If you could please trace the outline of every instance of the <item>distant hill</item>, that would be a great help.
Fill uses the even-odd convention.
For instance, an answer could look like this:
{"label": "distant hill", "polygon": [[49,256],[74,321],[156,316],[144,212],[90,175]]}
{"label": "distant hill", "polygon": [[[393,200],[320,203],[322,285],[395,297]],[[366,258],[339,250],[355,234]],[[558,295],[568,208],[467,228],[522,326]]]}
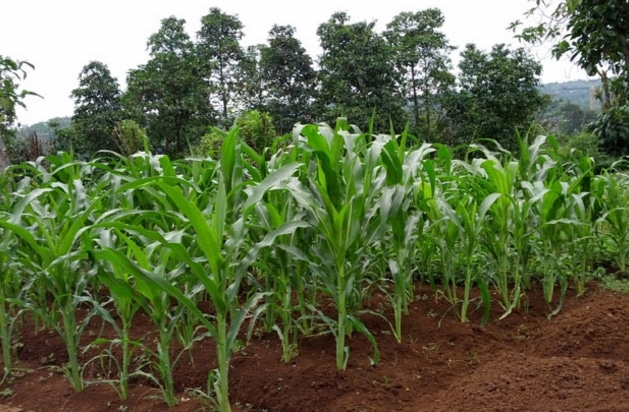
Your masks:
{"label": "distant hill", "polygon": [[25,139],[31,136],[36,133],[38,137],[42,140],[47,140],[50,138],[54,137],[54,130],[48,125],[52,122],[58,124],[59,128],[63,129],[71,126],[71,117],[56,117],[43,122],[39,122],[29,126],[24,126],[18,129],[17,134],[17,138]]}
{"label": "distant hill", "polygon": [[601,80],[576,80],[578,81],[559,82],[549,83],[542,85],[542,92],[551,95],[555,101],[565,101],[573,103],[584,109],[600,110],[600,103],[598,100],[591,98],[593,91],[597,88],[601,87]]}

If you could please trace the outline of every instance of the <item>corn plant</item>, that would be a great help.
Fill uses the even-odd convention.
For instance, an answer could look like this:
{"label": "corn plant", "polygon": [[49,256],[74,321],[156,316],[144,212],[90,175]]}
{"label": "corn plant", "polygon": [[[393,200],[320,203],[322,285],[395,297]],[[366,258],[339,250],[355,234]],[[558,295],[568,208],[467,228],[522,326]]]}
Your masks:
{"label": "corn plant", "polygon": [[[0,245],[0,339],[2,347],[4,370],[3,382],[13,369],[13,358],[12,341],[16,322],[19,311],[15,303],[19,300],[23,290],[24,277],[18,276],[20,265],[16,253],[18,239],[11,231],[0,228],[0,234],[2,238]],[[14,208],[16,202],[11,200],[20,198],[19,193],[12,193],[9,174],[10,170],[0,172],[0,209],[0,220],[8,221],[11,217],[9,211]]]}
{"label": "corn plant", "polygon": [[[468,322],[467,313],[470,301],[470,294],[473,282],[478,277],[475,273],[480,269],[475,263],[475,256],[478,252],[478,244],[483,232],[487,227],[486,217],[489,210],[495,201],[499,198],[500,194],[496,193],[492,193],[483,199],[482,203],[479,206],[476,200],[470,195],[461,197],[455,210],[458,217],[457,221],[460,226],[460,231],[462,238],[462,246],[463,262],[465,266],[464,289],[460,318],[462,322]],[[490,303],[486,279],[477,279],[477,284],[481,290],[486,309],[482,324],[487,323],[488,311]]]}
{"label": "corn plant", "polygon": [[[351,134],[343,129],[346,125],[340,122],[336,130],[323,126],[309,125],[295,131],[305,138],[308,150],[312,150],[312,160],[308,167],[313,167],[314,173],[308,177],[309,189],[299,182],[292,184],[291,191],[297,203],[307,211],[318,238],[314,251],[320,263],[317,267],[324,291],[332,297],[338,312],[336,322],[322,316],[336,339],[336,364],[338,369],[345,370],[349,356],[349,349],[345,344],[345,339],[355,327],[371,341],[375,351],[374,363],[380,359],[374,337],[355,314],[359,307],[361,280],[359,271],[368,260],[366,255],[362,252],[364,245],[374,242],[374,237],[379,232],[375,196],[378,180],[375,174],[378,157],[378,144],[366,149],[366,136],[362,134]],[[359,154],[363,150],[367,151],[364,165]]]}
{"label": "corn plant", "polygon": [[604,184],[604,189],[602,201],[605,206],[604,213],[604,219],[606,223],[607,234],[615,246],[615,262],[621,272],[626,273],[627,269],[627,260],[629,256],[629,208],[627,204],[629,200],[629,192],[626,188],[629,181],[629,177],[621,173],[609,173],[602,176]]}
{"label": "corn plant", "polygon": [[[0,220],[0,227],[12,232],[19,238],[23,253],[32,257],[26,270],[31,279],[27,286],[31,291],[22,302],[24,308],[32,312],[58,333],[65,343],[69,358],[67,374],[73,389],[78,392],[83,388],[78,357],[79,341],[82,333],[94,312],[90,311],[79,321],[76,316],[77,309],[84,304],[90,305],[94,302],[89,289],[89,282],[94,273],[90,268],[85,267],[86,251],[81,248],[81,240],[98,204],[91,201],[79,176],[69,175],[65,177],[69,183],[53,182],[47,187],[35,189],[23,197],[14,210],[10,219],[6,221]],[[45,299],[37,298],[38,286],[52,296],[52,310],[45,306]],[[77,164],[72,164],[62,170],[66,173],[76,171]]]}
{"label": "corn plant", "polygon": [[[130,370],[133,353],[135,348],[143,348],[139,341],[133,341],[130,337],[130,331],[133,319],[140,310],[150,314],[150,308],[144,295],[135,290],[132,276],[120,267],[109,261],[97,261],[93,259],[93,265],[98,268],[98,280],[107,288],[110,297],[108,301],[99,306],[97,312],[100,317],[111,325],[117,337],[113,339],[98,338],[90,344],[91,348],[103,344],[110,344],[109,348],[105,349],[104,353],[93,358],[85,363],[85,368],[92,362],[98,362],[103,370],[110,374],[113,367],[119,372],[117,381],[111,379],[104,381],[110,384],[123,400],[128,398],[129,381],[134,376],[144,376],[143,373]],[[110,229],[95,224],[91,229],[95,232],[93,238],[99,248],[121,248],[116,243],[117,238],[126,238],[120,231],[117,237]],[[121,350],[121,356],[119,360],[112,351],[113,346],[119,346]],[[94,258],[95,256],[92,251],[90,255]],[[108,308],[113,304],[113,310]],[[126,253],[131,253],[129,248]]]}
{"label": "corn plant", "polygon": [[[294,316],[297,312],[302,321],[306,316],[307,306],[304,287],[304,279],[307,275],[303,269],[305,264],[309,263],[308,256],[297,247],[298,238],[297,228],[307,228],[311,227],[305,222],[301,221],[301,216],[294,214],[295,205],[285,191],[278,196],[273,195],[271,202],[261,202],[255,205],[257,220],[267,234],[256,246],[259,250],[260,258],[253,265],[262,271],[263,275],[262,285],[258,287],[265,295],[264,323],[266,332],[275,331],[280,339],[282,346],[282,362],[289,362],[297,355],[297,337],[299,325]],[[296,294],[296,305],[294,301],[294,294]],[[282,324],[277,323],[278,317]]]}
{"label": "corn plant", "polygon": [[561,260],[562,248],[562,243],[565,239],[562,232],[562,225],[566,216],[566,202],[568,191],[568,184],[565,182],[553,181],[546,189],[538,207],[538,211],[540,218],[540,231],[541,239],[540,244],[536,252],[541,263],[544,298],[549,306],[552,302],[555,288],[557,281],[561,282],[561,287],[562,291],[560,304],[554,312],[558,312],[561,308],[565,291],[567,287],[567,279],[562,268]]}
{"label": "corn plant", "polygon": [[16,237],[10,232],[4,234],[2,229],[0,231],[3,235],[0,245],[0,340],[1,340],[4,365],[4,376],[2,382],[13,371],[13,356],[12,341],[14,334],[14,329],[19,313],[18,307],[16,303],[20,300],[23,292],[24,278],[18,275],[19,271],[19,263],[12,253],[15,249],[16,241]]}
{"label": "corn plant", "polygon": [[133,261],[125,254],[112,248],[95,252],[133,274],[137,281],[142,280],[175,298],[179,305],[188,309],[193,317],[206,328],[216,342],[218,371],[214,375],[214,389],[220,409],[225,412],[230,410],[228,391],[228,373],[229,361],[240,329],[246,317],[257,303],[261,296],[255,295],[242,304],[239,300],[240,286],[248,268],[255,261],[257,248],[247,248],[247,220],[253,209],[267,191],[279,188],[284,181],[294,173],[299,165],[288,165],[270,174],[253,188],[247,199],[237,130],[233,130],[224,139],[220,167],[217,171],[217,189],[215,198],[209,202],[193,183],[177,176],[167,157],[159,159],[164,175],[137,180],[132,187],[156,189],[162,198],[166,198],[173,214],[185,218],[183,230],[194,236],[195,241],[186,247],[174,239],[161,243],[161,248],[167,249],[174,259],[185,264],[194,280],[209,296],[215,309],[212,322],[196,308],[195,300],[184,293],[166,277],[158,276],[152,271]]}
{"label": "corn plant", "polygon": [[431,198],[427,199],[425,203],[426,212],[429,222],[426,235],[435,246],[436,254],[438,259],[439,269],[443,291],[448,302],[454,305],[458,304],[457,287],[459,280],[457,271],[459,267],[457,260],[458,255],[461,226],[456,213],[442,191],[440,190],[433,194]]}
{"label": "corn plant", "polygon": [[570,185],[568,189],[569,195],[566,199],[566,209],[565,216],[561,219],[566,241],[565,249],[568,255],[573,257],[567,259],[566,265],[574,283],[578,295],[582,295],[585,291],[585,284],[588,276],[594,272],[594,265],[597,251],[595,245],[597,241],[600,225],[604,218],[604,212],[601,200],[605,184],[599,184],[603,181],[594,175],[593,171],[594,165],[593,160],[578,153],[574,153],[572,165],[564,168],[564,178],[570,181]]}
{"label": "corn plant", "polygon": [[[184,306],[171,306],[171,296],[166,292],[156,288],[142,278],[130,278],[126,272],[121,271],[120,265],[114,267],[114,278],[100,276],[104,283],[109,286],[112,296],[117,296],[118,311],[123,313],[123,328],[119,331],[123,344],[123,361],[121,379],[121,393],[128,381],[129,347],[128,327],[127,323],[141,306],[156,327],[158,334],[157,347],[154,352],[150,351],[154,356],[159,380],[148,374],[160,387],[167,405],[172,406],[177,402],[174,391],[173,369],[179,357],[171,358],[171,346],[175,336],[174,332],[183,313]],[[117,235],[123,244],[122,249],[137,262],[138,266],[163,278],[168,282],[175,285],[180,283],[179,278],[185,274],[187,268],[181,262],[173,258],[172,250],[162,245],[170,243],[182,243],[183,232],[177,231],[167,233],[151,232],[150,238],[136,237],[132,238],[118,230]],[[188,294],[184,293],[187,298],[192,299]]]}
{"label": "corn plant", "polygon": [[591,198],[591,194],[587,192],[582,192],[578,194],[573,194],[568,203],[568,217],[561,220],[562,228],[566,237],[566,253],[573,258],[567,259],[566,266],[574,282],[575,288],[578,296],[582,295],[585,291],[585,285],[588,275],[593,274],[594,256],[594,245],[597,221],[592,216],[592,208],[588,206],[588,202]]}
{"label": "corn plant", "polygon": [[389,140],[384,146],[382,152],[382,160],[386,170],[386,182],[387,186],[382,189],[382,195],[380,199],[380,211],[382,222],[389,226],[392,234],[394,258],[389,260],[389,269],[393,281],[394,291],[392,298],[392,305],[394,309],[394,333],[398,342],[402,342],[402,314],[408,314],[408,302],[413,299],[413,246],[423,230],[423,221],[424,217],[421,209],[417,207],[416,190],[415,182],[423,160],[435,150],[426,143],[416,150],[406,151],[406,134],[403,132],[400,145],[395,139]]}
{"label": "corn plant", "polygon": [[495,193],[499,196],[493,201],[489,210],[491,226],[483,235],[483,245],[489,251],[494,260],[493,270],[495,285],[501,296],[503,305],[507,311],[511,307],[517,304],[521,287],[519,279],[513,279],[515,284],[511,284],[509,275],[513,266],[512,255],[512,245],[509,233],[513,218],[516,193],[515,185],[518,168],[518,162],[510,161],[505,165],[501,164],[498,159],[489,155],[487,160],[482,161],[481,166],[487,177],[486,193]]}

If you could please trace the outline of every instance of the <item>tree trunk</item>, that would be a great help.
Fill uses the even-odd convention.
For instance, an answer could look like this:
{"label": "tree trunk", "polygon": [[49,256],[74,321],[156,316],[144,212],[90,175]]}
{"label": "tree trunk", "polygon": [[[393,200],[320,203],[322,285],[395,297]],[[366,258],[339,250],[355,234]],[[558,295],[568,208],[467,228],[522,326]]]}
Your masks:
{"label": "tree trunk", "polygon": [[415,70],[413,66],[411,66],[411,83],[413,99],[413,105],[415,121],[415,128],[419,128],[420,119],[419,106],[419,98],[417,92],[416,79]]}
{"label": "tree trunk", "polygon": [[6,147],[3,139],[1,135],[0,136],[0,172],[4,171],[10,164]]}
{"label": "tree trunk", "polygon": [[[629,90],[629,39],[627,38],[629,36],[625,35],[625,36],[622,40],[623,45],[622,46],[622,54],[625,59],[625,89]],[[629,3],[625,3],[624,7],[625,9],[625,24],[629,26]],[[625,92],[625,99],[629,101],[629,91]],[[622,103],[627,103],[626,101]]]}

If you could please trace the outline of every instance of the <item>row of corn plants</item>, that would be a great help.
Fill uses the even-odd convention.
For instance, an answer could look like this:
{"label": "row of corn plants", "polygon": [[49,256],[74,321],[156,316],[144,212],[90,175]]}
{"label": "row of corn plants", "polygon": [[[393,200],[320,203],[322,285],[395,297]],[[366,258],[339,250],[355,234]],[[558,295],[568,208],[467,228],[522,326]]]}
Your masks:
{"label": "row of corn plants", "polygon": [[[519,138],[520,152],[511,154],[498,147],[472,146],[466,160],[454,159],[450,150],[443,145],[412,144],[406,133],[385,135],[361,132],[341,118],[334,128],[324,124],[299,126],[276,142],[274,152],[257,153],[238,138],[237,128],[224,135],[219,158],[193,158],[177,161],[145,151],[128,158],[110,152],[86,163],[64,153],[11,167],[0,176],[0,334],[6,377],[15,365],[14,344],[26,313],[33,317],[36,328],[56,331],[66,346],[68,362],[61,366],[75,392],[94,382],[86,378],[88,366],[106,369],[106,380],[126,399],[130,379],[139,376],[151,380],[169,406],[177,403],[173,371],[178,361],[201,339],[212,339],[216,346],[216,367],[208,365],[208,391],[222,411],[229,411],[229,362],[240,339],[250,339],[254,330],[278,334],[284,363],[299,355],[299,339],[321,333],[334,335],[337,369],[347,369],[350,356],[349,341],[355,332],[364,335],[373,346],[372,364],[379,362],[378,342],[362,319],[367,312],[387,320],[398,343],[404,339],[403,318],[409,311],[418,282],[427,282],[450,301],[462,323],[469,321],[470,313],[482,307],[482,323],[487,323],[492,303],[503,307],[504,317],[521,306],[534,286],[540,284],[551,316],[560,310],[570,284],[581,294],[603,256],[625,272],[629,246],[628,178],[617,168],[595,175],[593,161],[575,152],[568,158],[561,157],[553,137]],[[154,324],[154,338],[131,339],[132,325],[140,312]],[[82,334],[95,317],[110,325],[116,337],[89,339]],[[366,302],[372,293],[382,293],[390,303],[390,312],[374,312]],[[79,355],[84,346],[105,347],[102,354],[83,361]],[[211,311],[200,311],[199,302],[211,302]],[[471,296],[474,287],[481,293],[476,307]]]}

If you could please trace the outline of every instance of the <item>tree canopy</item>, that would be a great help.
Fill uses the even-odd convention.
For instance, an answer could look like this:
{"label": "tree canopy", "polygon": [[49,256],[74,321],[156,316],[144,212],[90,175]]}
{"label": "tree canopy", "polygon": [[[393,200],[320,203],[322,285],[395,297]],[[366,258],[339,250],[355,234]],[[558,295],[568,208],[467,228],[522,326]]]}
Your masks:
{"label": "tree canopy", "polygon": [[28,69],[35,69],[31,63],[14,59],[7,56],[0,55],[0,170],[4,170],[9,164],[8,146],[10,146],[15,132],[13,128],[17,120],[16,111],[16,107],[26,107],[24,101],[27,96],[32,95],[39,96],[30,90],[21,89],[20,82],[26,78]]}
{"label": "tree canopy", "polygon": [[453,144],[470,143],[475,139],[494,139],[507,149],[515,149],[517,144],[515,137],[516,131],[526,129],[547,103],[547,99],[539,90],[539,78],[542,68],[540,64],[530,57],[524,49],[511,50],[504,45],[495,45],[490,52],[481,51],[474,44],[469,44],[462,53],[459,67],[458,90],[449,93],[444,100],[452,140]]}
{"label": "tree canopy", "polygon": [[115,141],[131,139],[133,144],[125,144],[125,152],[136,148],[146,134],[154,151],[176,157],[194,153],[202,137],[212,133],[213,127],[226,129],[239,122],[240,117],[251,119],[251,113],[273,123],[266,129],[278,134],[289,133],[297,122],[335,123],[340,116],[364,131],[371,129],[379,134],[405,130],[421,140],[458,144],[469,143],[478,138],[495,138],[507,148],[515,145],[515,131],[526,129],[545,102],[538,88],[541,66],[521,49],[514,50],[498,45],[488,52],[469,46],[463,51],[459,74],[454,74],[450,57],[454,49],[443,32],[444,15],[436,8],[398,13],[380,33],[374,21],[352,21],[346,12],[336,12],[318,26],[317,33],[322,51],[315,63],[297,36],[297,29],[289,25],[272,25],[265,43],[243,47],[243,25],[238,17],[213,6],[200,20],[200,27],[193,37],[186,31],[186,21],[173,16],[163,19],[160,28],[147,40],[148,60],[127,72],[126,90],[122,90],[103,62],[89,62],[80,74],[78,87],[71,92],[76,104],[72,128],[56,131],[57,147],[67,149],[71,146],[86,157],[103,148],[117,148]]}
{"label": "tree canopy", "polygon": [[397,94],[398,75],[395,69],[394,53],[383,36],[374,31],[375,23],[365,21],[349,24],[350,17],[344,12],[333,13],[328,21],[320,25],[317,31],[323,51],[319,61],[321,90],[318,102],[327,121],[332,122],[338,117],[346,117],[366,131],[373,114],[376,128],[380,130],[388,130],[392,124],[399,131],[405,126],[405,118],[402,107],[402,103]]}
{"label": "tree canopy", "polygon": [[280,133],[290,131],[295,123],[311,120],[316,116],[312,108],[316,94],[316,87],[317,75],[314,69],[312,60],[298,39],[294,37],[295,28],[291,26],[281,26],[275,25],[269,32],[268,44],[261,47],[260,69],[263,77],[268,101],[266,105],[266,109],[274,119],[276,128]]}
{"label": "tree canopy", "polygon": [[110,150],[115,146],[111,137],[116,124],[122,119],[121,94],[118,82],[112,75],[106,64],[97,61],[93,61],[84,66],[79,76],[79,87],[73,90],[71,95],[75,103],[75,110],[72,120],[74,131],[72,145],[75,153],[89,155],[104,149]]}
{"label": "tree canopy", "polygon": [[435,113],[438,105],[437,98],[453,86],[455,78],[451,71],[451,66],[449,54],[454,49],[440,30],[445,20],[444,16],[439,9],[432,8],[413,13],[405,12],[398,15],[388,24],[384,35],[393,49],[396,67],[399,72],[399,92],[403,101],[411,102],[413,115],[412,117],[413,131],[429,139],[434,138],[433,127]]}
{"label": "tree canopy", "polygon": [[163,20],[160,30],[149,38],[148,45],[150,60],[144,65],[130,71],[127,78],[128,88],[123,98],[123,103],[127,116],[145,127],[153,145],[159,147],[164,153],[175,156],[185,153],[190,144],[196,144],[209,124],[213,123],[216,117],[209,101],[209,90],[199,66],[194,44],[185,30],[185,20],[171,17]]}
{"label": "tree canopy", "polygon": [[602,89],[598,95],[602,103],[603,112],[592,125],[593,130],[600,140],[602,148],[612,155],[629,155],[629,137],[626,133],[629,128],[629,44],[629,3],[625,0],[564,0],[560,1],[540,0],[530,0],[535,2],[535,6],[526,14],[543,16],[539,24],[523,28],[520,21],[514,22],[511,26],[519,38],[529,43],[552,42],[554,55],[557,59],[567,56],[591,76],[598,75],[602,81]]}

